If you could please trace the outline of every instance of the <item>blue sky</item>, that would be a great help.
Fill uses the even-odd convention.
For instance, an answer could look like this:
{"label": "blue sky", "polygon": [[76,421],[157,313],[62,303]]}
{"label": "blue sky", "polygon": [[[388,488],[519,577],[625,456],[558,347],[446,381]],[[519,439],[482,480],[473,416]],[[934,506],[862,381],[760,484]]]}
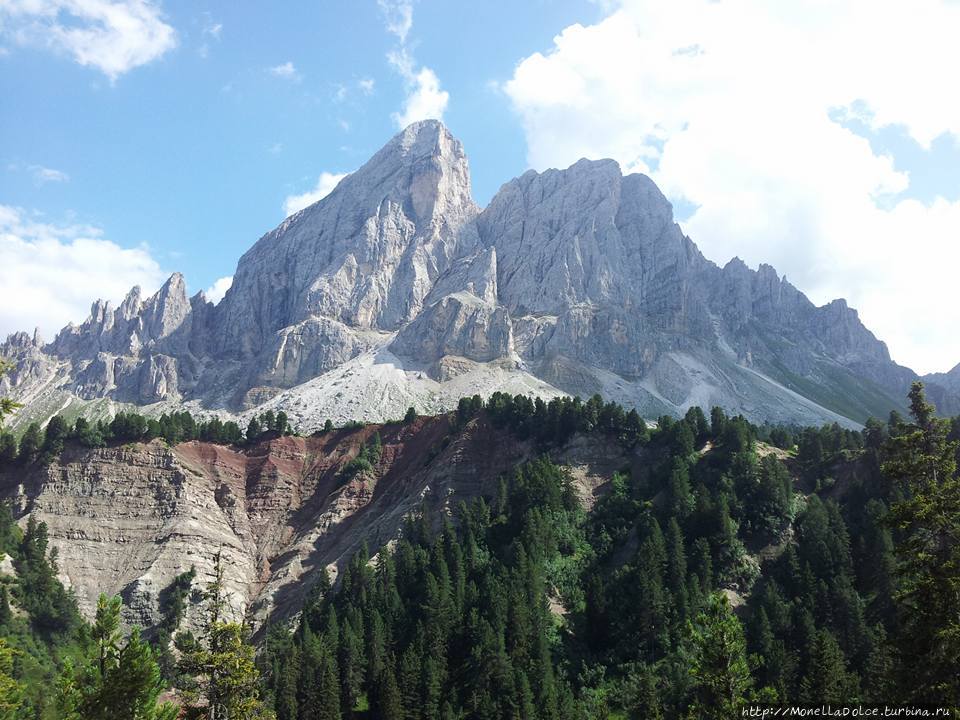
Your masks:
{"label": "blue sky", "polygon": [[[177,32],[177,47],[152,63],[133,69],[112,82],[102,73],[42,48],[5,44],[10,53],[0,59],[0,163],[0,203],[42,211],[46,220],[88,223],[102,228],[112,240],[124,245],[148,244],[163,268],[183,270],[192,289],[203,289],[219,277],[231,274],[237,259],[256,239],[282,221],[284,197],[315,187],[319,173],[353,171],[398,129],[390,115],[403,105],[406,84],[385,56],[397,45],[376,2],[312,2],[285,2],[281,13],[275,4],[164,2],[163,17]],[[443,68],[442,85],[454,92],[444,119],[465,144],[471,157],[475,196],[485,203],[502,183],[526,168],[523,132],[506,101],[488,83],[508,78],[516,62],[532,47],[548,45],[557,28],[598,15],[588,2],[543,1],[526,3],[419,3],[408,41],[419,64]],[[31,168],[49,168],[68,175],[69,181],[37,181]],[[496,43],[496,52],[466,52],[466,47]],[[269,71],[290,62],[295,71],[287,76]],[[360,81],[373,80],[373,91],[363,91]]]}
{"label": "blue sky", "polygon": [[[377,0],[258,3],[128,0],[0,0],[0,281],[0,333],[39,325],[47,337],[68,320],[80,321],[95,296],[115,297],[136,281],[150,289],[168,272],[180,269],[195,292],[232,273],[239,255],[282,220],[288,199],[316,190],[322,175],[353,171],[390,138],[403,119],[438,115],[464,143],[471,162],[475,199],[484,205],[502,183],[531,167],[566,166],[580,157],[615,157],[625,169],[649,172],[674,202],[682,225],[708,257],[722,264],[736,254],[753,266],[768,261],[819,303],[846,296],[899,360],[921,371],[945,370],[960,361],[960,310],[917,322],[923,311],[952,301],[950,276],[941,269],[960,261],[960,101],[949,98],[950,68],[960,66],[958,3],[919,0],[913,11],[852,2],[795,14],[758,3],[685,0],[675,2],[555,0],[473,2]],[[909,282],[909,273],[934,273]]]}

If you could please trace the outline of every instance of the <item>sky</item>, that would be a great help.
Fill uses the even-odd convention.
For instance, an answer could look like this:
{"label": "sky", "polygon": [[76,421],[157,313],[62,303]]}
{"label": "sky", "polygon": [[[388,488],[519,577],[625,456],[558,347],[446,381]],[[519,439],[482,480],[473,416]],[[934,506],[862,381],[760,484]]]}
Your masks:
{"label": "sky", "polygon": [[222,298],[240,255],[288,214],[321,198],[410,121],[438,117],[463,142],[471,164],[474,197],[484,206],[503,183],[531,168],[566,167],[582,157],[614,157],[625,171],[650,174],[674,205],[677,221],[707,257],[722,265],[736,255],[752,267],[768,262],[819,305],[844,296],[899,362],[922,373],[948,370],[960,361],[960,307],[955,290],[960,262],[960,94],[955,90],[960,58],[960,0],[789,2],[731,0],[549,0],[466,2],[447,0],[288,1],[282,4],[159,0],[0,0],[0,335],[37,326],[46,339],[69,321],[81,322],[98,296],[118,301],[134,283],[151,292],[173,271],[184,272],[190,290]]}

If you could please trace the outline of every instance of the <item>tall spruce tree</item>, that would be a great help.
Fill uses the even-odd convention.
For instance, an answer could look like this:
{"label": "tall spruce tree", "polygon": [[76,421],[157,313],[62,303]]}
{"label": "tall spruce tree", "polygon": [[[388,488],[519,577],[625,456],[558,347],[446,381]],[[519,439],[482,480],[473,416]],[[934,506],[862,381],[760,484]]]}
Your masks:
{"label": "tall spruce tree", "polygon": [[98,601],[96,617],[91,634],[93,642],[90,653],[81,659],[78,665],[67,664],[59,686],[59,716],[63,720],[111,720],[115,718],[128,718],[132,720],[173,720],[178,717],[179,709],[171,703],[158,703],[158,698],[165,687],[153,650],[140,636],[139,629],[134,628],[127,641],[123,644],[120,629],[120,612],[122,605],[119,597],[108,598],[102,594]]}
{"label": "tall spruce tree", "polygon": [[225,595],[222,557],[219,552],[215,555],[214,578],[206,587],[207,617],[201,641],[192,645],[181,657],[179,668],[181,672],[199,680],[199,692],[188,698],[186,718],[213,720],[273,720],[275,714],[265,706],[259,697],[260,673],[254,661],[254,648],[247,641],[248,630],[244,625],[226,620],[227,602]]}
{"label": "tall spruce tree", "polygon": [[960,655],[960,479],[957,472],[957,443],[949,440],[950,422],[936,417],[934,405],[927,402],[922,383],[914,382],[909,395],[912,424],[903,423],[888,441],[882,470],[888,478],[899,484],[905,498],[891,507],[891,521],[902,537],[896,547],[899,583],[896,599],[899,610],[900,630],[896,641],[902,669],[902,690],[906,697],[960,708],[960,675],[957,671],[957,659]]}
{"label": "tall spruce tree", "polygon": [[752,679],[746,657],[746,645],[742,627],[730,608],[726,596],[716,592],[710,599],[707,606],[691,623],[689,640],[691,657],[690,671],[694,684],[695,699],[693,705],[698,717],[708,720],[724,720],[738,716],[740,707],[745,702],[752,685]]}

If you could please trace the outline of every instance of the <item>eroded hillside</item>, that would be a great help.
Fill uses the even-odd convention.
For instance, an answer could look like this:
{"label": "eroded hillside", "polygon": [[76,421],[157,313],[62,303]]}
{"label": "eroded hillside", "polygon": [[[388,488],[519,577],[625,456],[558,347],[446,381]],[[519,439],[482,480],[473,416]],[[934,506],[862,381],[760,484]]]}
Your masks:
{"label": "eroded hillside", "polygon": [[[100,592],[123,595],[127,623],[154,627],[161,618],[160,595],[180,573],[196,568],[198,588],[211,576],[214,554],[222,552],[234,614],[249,617],[257,627],[275,613],[281,617],[297,612],[319,568],[327,567],[332,575],[366,541],[372,554],[397,536],[406,515],[425,505],[432,515],[478,495],[494,495],[499,475],[540,452],[532,441],[523,441],[493,426],[484,414],[461,425],[452,414],[400,424],[370,425],[305,437],[273,437],[243,448],[193,441],[170,446],[160,439],[97,449],[69,446],[58,460],[45,467],[12,468],[0,475],[0,493],[13,501],[17,516],[33,515],[47,524],[63,581],[75,590],[82,613],[92,617]],[[632,458],[617,442],[580,437],[554,452],[557,461],[568,466],[584,502]],[[349,465],[378,435],[383,446],[371,468],[352,475]],[[199,620],[199,605],[189,605],[184,626],[191,627]]]}

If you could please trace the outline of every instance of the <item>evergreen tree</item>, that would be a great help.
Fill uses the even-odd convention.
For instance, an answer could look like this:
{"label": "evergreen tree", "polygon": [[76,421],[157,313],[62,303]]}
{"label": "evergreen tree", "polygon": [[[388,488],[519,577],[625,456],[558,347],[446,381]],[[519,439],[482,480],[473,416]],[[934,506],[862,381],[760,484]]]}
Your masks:
{"label": "evergreen tree", "polygon": [[54,415],[49,421],[46,428],[42,453],[45,462],[49,462],[59,457],[63,449],[65,440],[69,433],[69,427],[61,415]]}
{"label": "evergreen tree", "polygon": [[653,666],[642,664],[637,668],[628,673],[625,679],[621,690],[623,707],[627,710],[631,719],[636,720],[660,720],[663,716],[657,669]]}
{"label": "evergreen tree", "polygon": [[0,629],[8,625],[13,617],[9,601],[9,595],[5,585],[0,585]]}
{"label": "evergreen tree", "polygon": [[960,675],[956,671],[956,660],[960,655],[960,477],[957,472],[957,444],[948,440],[950,423],[935,416],[935,409],[926,399],[922,383],[915,382],[910,392],[911,424],[902,424],[889,440],[882,472],[902,487],[905,499],[891,507],[891,519],[903,537],[896,549],[900,585],[896,600],[900,610],[900,633],[897,641],[903,668],[903,690],[909,697],[960,708]]}
{"label": "evergreen tree", "polygon": [[671,516],[684,520],[693,512],[695,501],[690,489],[688,462],[681,457],[676,457],[671,470],[668,486],[668,511]]}
{"label": "evergreen tree", "polygon": [[706,609],[698,615],[689,628],[691,660],[690,670],[695,686],[694,708],[700,718],[723,720],[737,716],[740,707],[746,700],[752,684],[752,680],[746,658],[746,646],[742,627],[732,612],[725,596],[719,592],[711,597]]}
{"label": "evergreen tree", "polygon": [[129,718],[133,720],[175,720],[179,709],[171,703],[158,704],[157,700],[164,687],[159,668],[150,646],[142,640],[138,629],[134,628],[125,644],[121,644],[120,625],[121,602],[119,597],[108,598],[101,594],[98,603],[96,618],[92,631],[93,646],[91,654],[81,660],[79,666],[68,665],[60,684],[60,716],[66,720],[111,720],[115,718]]}
{"label": "evergreen tree", "polygon": [[18,458],[20,462],[26,464],[34,462],[39,456],[44,443],[44,435],[38,423],[34,422],[29,425],[21,438]]}
{"label": "evergreen tree", "polygon": [[260,673],[254,661],[254,649],[247,641],[247,630],[245,626],[225,620],[226,604],[224,592],[222,560],[219,552],[215,555],[214,578],[208,585],[205,593],[208,609],[203,642],[197,643],[182,654],[179,667],[180,671],[199,680],[200,697],[188,697],[188,717],[205,717],[211,720],[267,720],[275,717],[264,705],[259,698]]}
{"label": "evergreen tree", "polygon": [[834,636],[826,628],[817,632],[812,646],[809,650],[810,658],[806,672],[801,684],[801,701],[810,704],[833,703],[847,704],[858,700],[859,689],[856,679],[848,670],[844,655]]}
{"label": "evergreen tree", "polygon": [[405,714],[402,706],[400,693],[393,667],[394,663],[391,658],[385,665],[376,683],[376,693],[375,716],[382,720],[404,720]]}
{"label": "evergreen tree", "polygon": [[408,424],[414,421],[417,416],[417,410],[412,406],[407,409],[403,419],[404,424]]}
{"label": "evergreen tree", "polygon": [[262,433],[262,428],[260,423],[256,417],[251,417],[251,418],[248,424],[245,436],[247,442],[250,443],[256,441]]}
{"label": "evergreen tree", "polygon": [[18,453],[18,447],[16,439],[13,435],[7,432],[0,431],[0,467],[12,465],[16,461]]}

